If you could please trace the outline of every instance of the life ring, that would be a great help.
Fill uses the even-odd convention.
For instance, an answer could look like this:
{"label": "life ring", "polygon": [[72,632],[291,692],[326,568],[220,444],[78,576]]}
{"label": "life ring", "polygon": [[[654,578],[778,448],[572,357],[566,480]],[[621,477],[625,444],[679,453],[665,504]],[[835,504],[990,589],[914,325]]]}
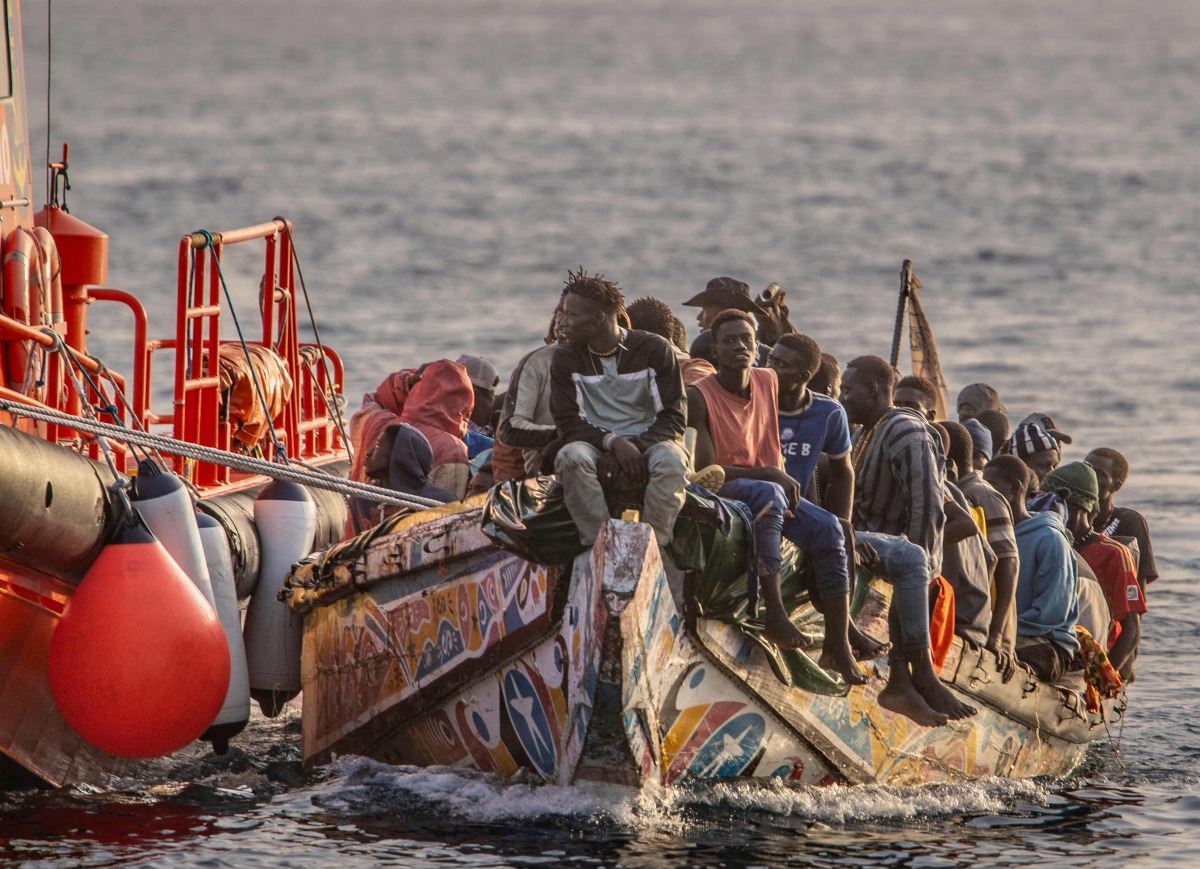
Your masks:
{"label": "life ring", "polygon": [[33,233],[42,255],[44,277],[42,286],[50,288],[48,294],[44,291],[42,297],[48,305],[48,311],[43,312],[42,322],[57,326],[64,321],[62,281],[62,262],[53,236],[47,228],[39,226],[33,229]]}
{"label": "life ring", "polygon": [[[4,243],[3,270],[3,289],[0,307],[5,315],[18,322],[38,328],[43,325],[45,308],[43,299],[50,294],[50,277],[44,265],[49,265],[50,257],[41,242],[31,231],[19,228],[10,234]],[[27,392],[26,382],[35,342],[29,339],[12,338],[4,342],[4,365],[8,388]]]}

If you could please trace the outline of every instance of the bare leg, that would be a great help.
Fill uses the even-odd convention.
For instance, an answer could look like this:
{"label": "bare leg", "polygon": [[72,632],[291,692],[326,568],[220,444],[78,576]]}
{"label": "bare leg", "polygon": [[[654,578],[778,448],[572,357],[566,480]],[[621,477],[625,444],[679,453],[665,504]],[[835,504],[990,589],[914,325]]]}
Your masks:
{"label": "bare leg", "polygon": [[878,701],[881,707],[905,716],[923,726],[932,727],[946,724],[949,716],[932,708],[918,691],[913,682],[908,663],[900,656],[896,656],[891,662],[888,682],[878,696]]}
{"label": "bare leg", "polygon": [[930,651],[926,648],[922,653],[910,656],[913,685],[931,708],[955,720],[971,717],[977,713],[977,709],[959,700],[941,681],[934,670]]}
{"label": "bare leg", "polygon": [[811,644],[811,639],[792,624],[782,601],[780,589],[780,574],[760,574],[759,579],[766,611],[764,636],[782,648],[802,648]]}
{"label": "bare leg", "polygon": [[862,685],[868,681],[858,664],[848,636],[849,612],[849,595],[824,600],[825,637],[818,665],[824,669],[836,670],[849,685]]}

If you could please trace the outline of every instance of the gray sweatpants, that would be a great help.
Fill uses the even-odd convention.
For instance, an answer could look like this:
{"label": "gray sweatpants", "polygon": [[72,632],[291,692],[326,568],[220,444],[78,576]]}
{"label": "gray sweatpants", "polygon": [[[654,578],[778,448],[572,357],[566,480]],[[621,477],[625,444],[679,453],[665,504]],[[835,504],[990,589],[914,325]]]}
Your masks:
{"label": "gray sweatpants", "polygon": [[[589,546],[594,543],[601,527],[610,518],[603,491],[597,477],[596,464],[603,453],[588,443],[578,441],[566,445],[558,452],[555,462],[555,470],[564,488],[565,503],[579,531],[581,542]],[[672,541],[674,524],[683,505],[689,461],[681,446],[674,442],[661,442],[650,447],[644,454],[648,463],[649,478],[646,488],[641,519],[652,527],[659,545],[666,546]]]}

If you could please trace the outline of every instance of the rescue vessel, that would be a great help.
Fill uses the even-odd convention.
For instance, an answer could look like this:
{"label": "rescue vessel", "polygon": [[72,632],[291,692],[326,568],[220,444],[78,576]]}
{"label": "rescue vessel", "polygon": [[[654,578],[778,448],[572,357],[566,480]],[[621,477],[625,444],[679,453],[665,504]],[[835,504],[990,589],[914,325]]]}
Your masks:
{"label": "rescue vessel", "polygon": [[[0,638],[0,782],[40,780],[56,785],[100,782],[140,759],[167,754],[204,735],[219,751],[246,724],[252,694],[270,715],[299,690],[299,624],[275,597],[293,561],[341,537],[346,518],[345,492],[371,493],[344,480],[349,464],[340,418],[343,367],[337,352],[319,342],[299,341],[298,314],[308,301],[292,247],[292,225],[282,217],[232,231],[193,231],[179,240],[175,322],[156,332],[137,294],[107,285],[107,236],[66,210],[68,148],[49,169],[49,203],[35,212],[19,1],[5,2],[7,91],[0,91]],[[132,320],[127,344],[134,363],[128,377],[112,369],[87,348],[88,314],[92,306],[118,306]],[[262,265],[258,310],[236,312],[221,265],[224,253],[234,247],[253,248]]]}

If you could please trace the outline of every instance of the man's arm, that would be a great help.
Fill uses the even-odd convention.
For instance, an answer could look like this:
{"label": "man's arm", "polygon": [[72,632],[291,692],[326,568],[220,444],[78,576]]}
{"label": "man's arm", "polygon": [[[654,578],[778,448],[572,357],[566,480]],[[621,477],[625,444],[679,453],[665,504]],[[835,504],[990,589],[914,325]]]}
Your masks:
{"label": "man's arm", "polygon": [[848,421],[845,411],[840,404],[835,404],[833,411],[827,419],[825,437],[820,449],[829,457],[830,483],[828,493],[828,504],[823,505],[829,511],[842,518],[850,520],[854,494],[854,471],[851,455],[852,446]]}
{"label": "man's arm", "polygon": [[521,361],[511,377],[498,436],[502,443],[520,449],[540,449],[557,437],[557,426],[536,423],[533,419],[542,390],[548,388],[548,368],[534,363],[531,367],[530,362],[535,354],[530,354]]}
{"label": "man's arm", "polygon": [[696,441],[693,453],[693,464],[696,469],[704,468],[715,463],[715,450],[708,425],[707,412],[707,406],[702,394],[695,386],[686,388],[687,404],[687,417],[688,425],[696,431]]}
{"label": "man's arm", "polygon": [[1121,631],[1113,646],[1107,653],[1110,662],[1115,669],[1125,678],[1128,674],[1140,637],[1140,614],[1133,612],[1128,612],[1120,621]]}
{"label": "man's arm", "polygon": [[919,544],[928,554],[940,553],[945,517],[945,494],[940,467],[940,442],[935,450],[932,434],[925,425],[904,432],[894,443],[891,458],[894,474],[907,489],[909,508],[906,535],[910,541]]}
{"label": "man's arm", "polygon": [[838,517],[846,520],[850,519],[853,501],[854,485],[854,471],[850,453],[848,452],[840,457],[829,459],[830,481],[826,509]]}
{"label": "man's arm", "polygon": [[992,614],[986,647],[995,651],[1003,648],[1005,637],[1005,629],[1015,607],[1015,598],[1019,561],[1015,558],[1001,558],[997,563],[993,576],[994,586],[994,596]]}
{"label": "man's arm", "polygon": [[947,498],[944,502],[943,507],[945,514],[945,520],[943,532],[944,545],[954,545],[971,537],[980,535],[980,530],[971,513],[951,498]]}

